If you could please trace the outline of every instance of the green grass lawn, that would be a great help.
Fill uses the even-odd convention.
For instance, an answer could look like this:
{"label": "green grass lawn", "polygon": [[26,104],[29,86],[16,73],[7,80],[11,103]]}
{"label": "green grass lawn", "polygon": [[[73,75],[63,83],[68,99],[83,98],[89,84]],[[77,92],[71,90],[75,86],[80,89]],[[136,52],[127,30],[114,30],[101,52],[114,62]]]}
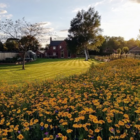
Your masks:
{"label": "green grass lawn", "polygon": [[94,62],[94,64],[100,63],[94,60],[86,61],[84,61],[84,59],[77,58],[75,59],[37,59],[36,61],[32,62],[29,63],[25,65],[25,70],[22,70],[22,65],[0,65],[0,80],[1,84],[7,82],[5,83],[12,84],[17,84],[25,82],[25,81],[28,82],[50,79],[57,79],[62,78],[75,74],[79,74],[87,71],[90,66],[90,65],[93,61]]}

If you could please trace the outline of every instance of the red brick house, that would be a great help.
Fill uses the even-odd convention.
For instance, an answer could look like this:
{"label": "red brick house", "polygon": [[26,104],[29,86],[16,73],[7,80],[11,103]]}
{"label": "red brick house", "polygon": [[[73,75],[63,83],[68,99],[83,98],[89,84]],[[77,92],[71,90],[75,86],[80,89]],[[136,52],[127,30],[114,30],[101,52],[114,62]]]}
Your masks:
{"label": "red brick house", "polygon": [[77,56],[73,54],[72,54],[68,51],[66,42],[63,40],[52,40],[51,36],[50,39],[50,44],[48,48],[45,52],[45,57],[52,58],[74,58]]}

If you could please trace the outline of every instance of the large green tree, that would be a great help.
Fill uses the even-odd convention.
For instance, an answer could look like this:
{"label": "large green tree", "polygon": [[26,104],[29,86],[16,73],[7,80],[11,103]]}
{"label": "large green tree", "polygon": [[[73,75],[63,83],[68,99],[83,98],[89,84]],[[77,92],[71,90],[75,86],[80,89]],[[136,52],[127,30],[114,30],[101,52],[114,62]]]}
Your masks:
{"label": "large green tree", "polygon": [[73,53],[77,53],[79,51],[83,50],[85,54],[85,60],[87,61],[89,57],[88,49],[89,50],[95,50],[103,43],[104,39],[102,35],[101,36],[101,31],[103,31],[99,28],[100,26],[100,21],[101,17],[99,16],[98,12],[94,10],[95,9],[91,7],[86,11],[82,10],[78,12],[76,16],[71,22],[71,26],[69,30],[69,34],[67,38],[66,37],[67,46],[68,44],[68,49]]}

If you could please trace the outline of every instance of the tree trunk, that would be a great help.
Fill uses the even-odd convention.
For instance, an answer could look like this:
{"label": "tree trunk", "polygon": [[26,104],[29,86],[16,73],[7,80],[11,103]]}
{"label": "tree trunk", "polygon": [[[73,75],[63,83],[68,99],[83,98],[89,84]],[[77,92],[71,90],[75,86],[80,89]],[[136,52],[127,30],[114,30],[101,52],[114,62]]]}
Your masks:
{"label": "tree trunk", "polygon": [[23,62],[22,69],[25,70],[25,52],[23,52]]}
{"label": "tree trunk", "polygon": [[87,50],[88,59],[90,59],[90,57],[88,49]]}
{"label": "tree trunk", "polygon": [[85,57],[85,61],[88,61],[88,56],[86,48],[84,49]]}

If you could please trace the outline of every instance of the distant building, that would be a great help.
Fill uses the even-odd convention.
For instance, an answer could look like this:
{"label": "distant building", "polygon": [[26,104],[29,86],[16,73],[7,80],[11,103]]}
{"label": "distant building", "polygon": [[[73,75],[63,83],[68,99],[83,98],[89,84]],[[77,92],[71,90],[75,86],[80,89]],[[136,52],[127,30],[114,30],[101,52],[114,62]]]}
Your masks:
{"label": "distant building", "polygon": [[140,47],[136,47],[138,46],[131,48],[129,51],[129,53],[138,54],[140,54]]}
{"label": "distant building", "polygon": [[66,41],[63,39],[59,40],[55,39],[57,40],[52,40],[51,36],[50,38],[50,44],[48,48],[44,53],[44,57],[51,58],[74,58],[77,56],[74,54],[72,54],[68,51]]}
{"label": "distant building", "polygon": [[37,57],[40,58],[44,58],[45,56],[45,50],[37,50],[36,53]]}

